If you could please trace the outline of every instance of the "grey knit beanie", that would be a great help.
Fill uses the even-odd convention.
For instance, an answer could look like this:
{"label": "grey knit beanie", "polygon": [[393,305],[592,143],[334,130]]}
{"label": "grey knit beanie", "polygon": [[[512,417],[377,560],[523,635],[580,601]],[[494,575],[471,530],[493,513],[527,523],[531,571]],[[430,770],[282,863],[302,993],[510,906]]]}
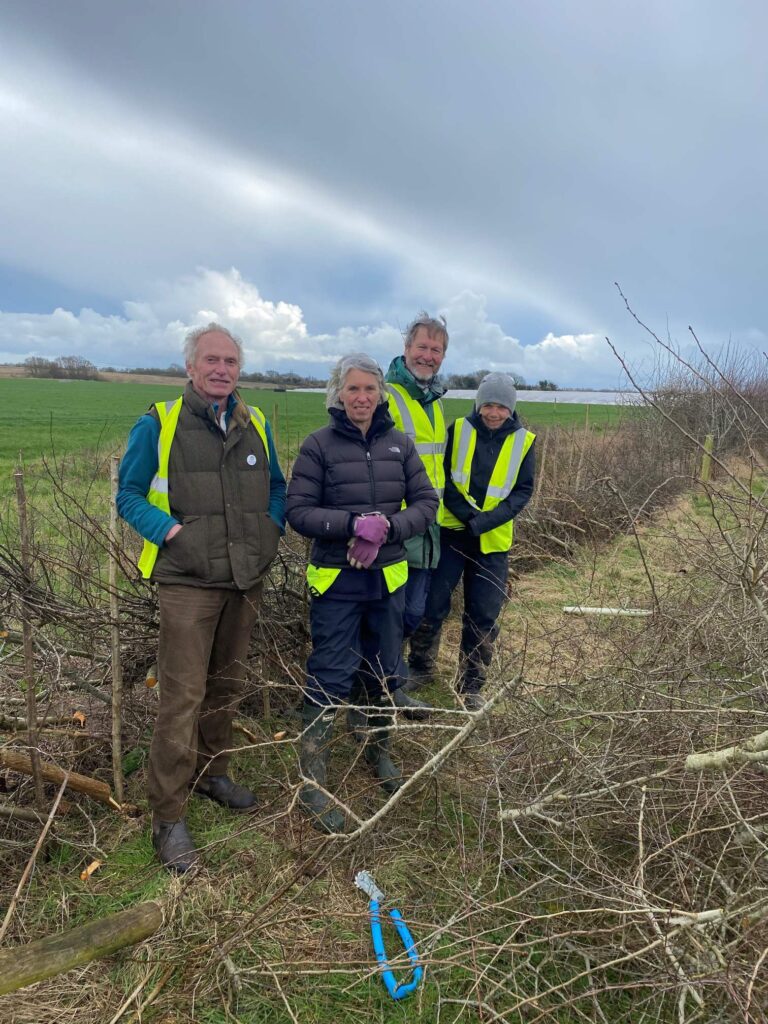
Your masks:
{"label": "grey knit beanie", "polygon": [[517,394],[513,379],[509,375],[499,372],[491,372],[484,377],[478,387],[475,400],[475,407],[478,412],[483,405],[493,403],[503,406],[513,413],[516,405]]}

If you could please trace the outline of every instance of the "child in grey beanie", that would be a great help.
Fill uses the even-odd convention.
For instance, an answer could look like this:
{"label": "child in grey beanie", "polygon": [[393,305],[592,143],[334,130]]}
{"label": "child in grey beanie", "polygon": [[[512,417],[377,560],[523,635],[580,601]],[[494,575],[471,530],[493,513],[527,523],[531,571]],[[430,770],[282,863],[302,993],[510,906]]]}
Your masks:
{"label": "child in grey beanie", "polygon": [[478,387],[475,400],[475,407],[478,412],[484,404],[497,404],[507,408],[513,414],[516,405],[517,395],[513,379],[509,375],[499,372],[491,372],[484,377]]}

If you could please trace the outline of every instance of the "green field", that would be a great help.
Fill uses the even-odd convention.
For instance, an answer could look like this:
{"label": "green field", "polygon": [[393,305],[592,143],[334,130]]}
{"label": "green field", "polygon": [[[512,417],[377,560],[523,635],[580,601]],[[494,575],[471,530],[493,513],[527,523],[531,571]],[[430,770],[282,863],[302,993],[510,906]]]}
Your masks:
{"label": "green field", "polygon": [[[179,385],[24,379],[0,379],[0,468],[4,475],[23,453],[25,463],[76,452],[91,451],[104,455],[120,452],[129,430],[137,418],[153,401],[173,398],[179,394]],[[294,457],[303,438],[326,421],[323,394],[242,389],[246,400],[261,407],[272,423],[281,455],[288,458]],[[586,424],[598,429],[617,424],[628,411],[622,407],[553,403],[519,403],[518,410],[525,424],[535,430],[550,426],[580,427]],[[449,422],[472,409],[471,399],[447,399],[445,404]]]}

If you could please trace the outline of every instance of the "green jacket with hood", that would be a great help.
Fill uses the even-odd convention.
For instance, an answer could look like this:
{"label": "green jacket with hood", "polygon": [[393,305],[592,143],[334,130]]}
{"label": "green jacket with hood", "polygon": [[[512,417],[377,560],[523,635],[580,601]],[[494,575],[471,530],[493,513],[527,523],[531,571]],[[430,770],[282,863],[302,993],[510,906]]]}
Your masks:
{"label": "green jacket with hood", "polygon": [[[434,426],[434,415],[433,404],[439,401],[447,390],[435,375],[426,386],[420,385],[405,365],[404,358],[401,354],[393,359],[386,374],[386,382],[397,384],[405,388],[409,396],[421,405],[430,421]],[[435,569],[440,559],[440,525],[435,521],[425,533],[412,537],[404,542],[408,564],[411,568],[426,569]]]}

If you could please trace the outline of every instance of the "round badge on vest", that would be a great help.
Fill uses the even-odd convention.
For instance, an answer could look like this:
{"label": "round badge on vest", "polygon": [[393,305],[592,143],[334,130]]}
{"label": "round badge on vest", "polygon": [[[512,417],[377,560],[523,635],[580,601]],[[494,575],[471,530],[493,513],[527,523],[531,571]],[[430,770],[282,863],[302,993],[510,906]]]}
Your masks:
{"label": "round badge on vest", "polygon": [[255,466],[257,462],[257,457],[252,453],[247,456],[246,461],[249,466]]}

